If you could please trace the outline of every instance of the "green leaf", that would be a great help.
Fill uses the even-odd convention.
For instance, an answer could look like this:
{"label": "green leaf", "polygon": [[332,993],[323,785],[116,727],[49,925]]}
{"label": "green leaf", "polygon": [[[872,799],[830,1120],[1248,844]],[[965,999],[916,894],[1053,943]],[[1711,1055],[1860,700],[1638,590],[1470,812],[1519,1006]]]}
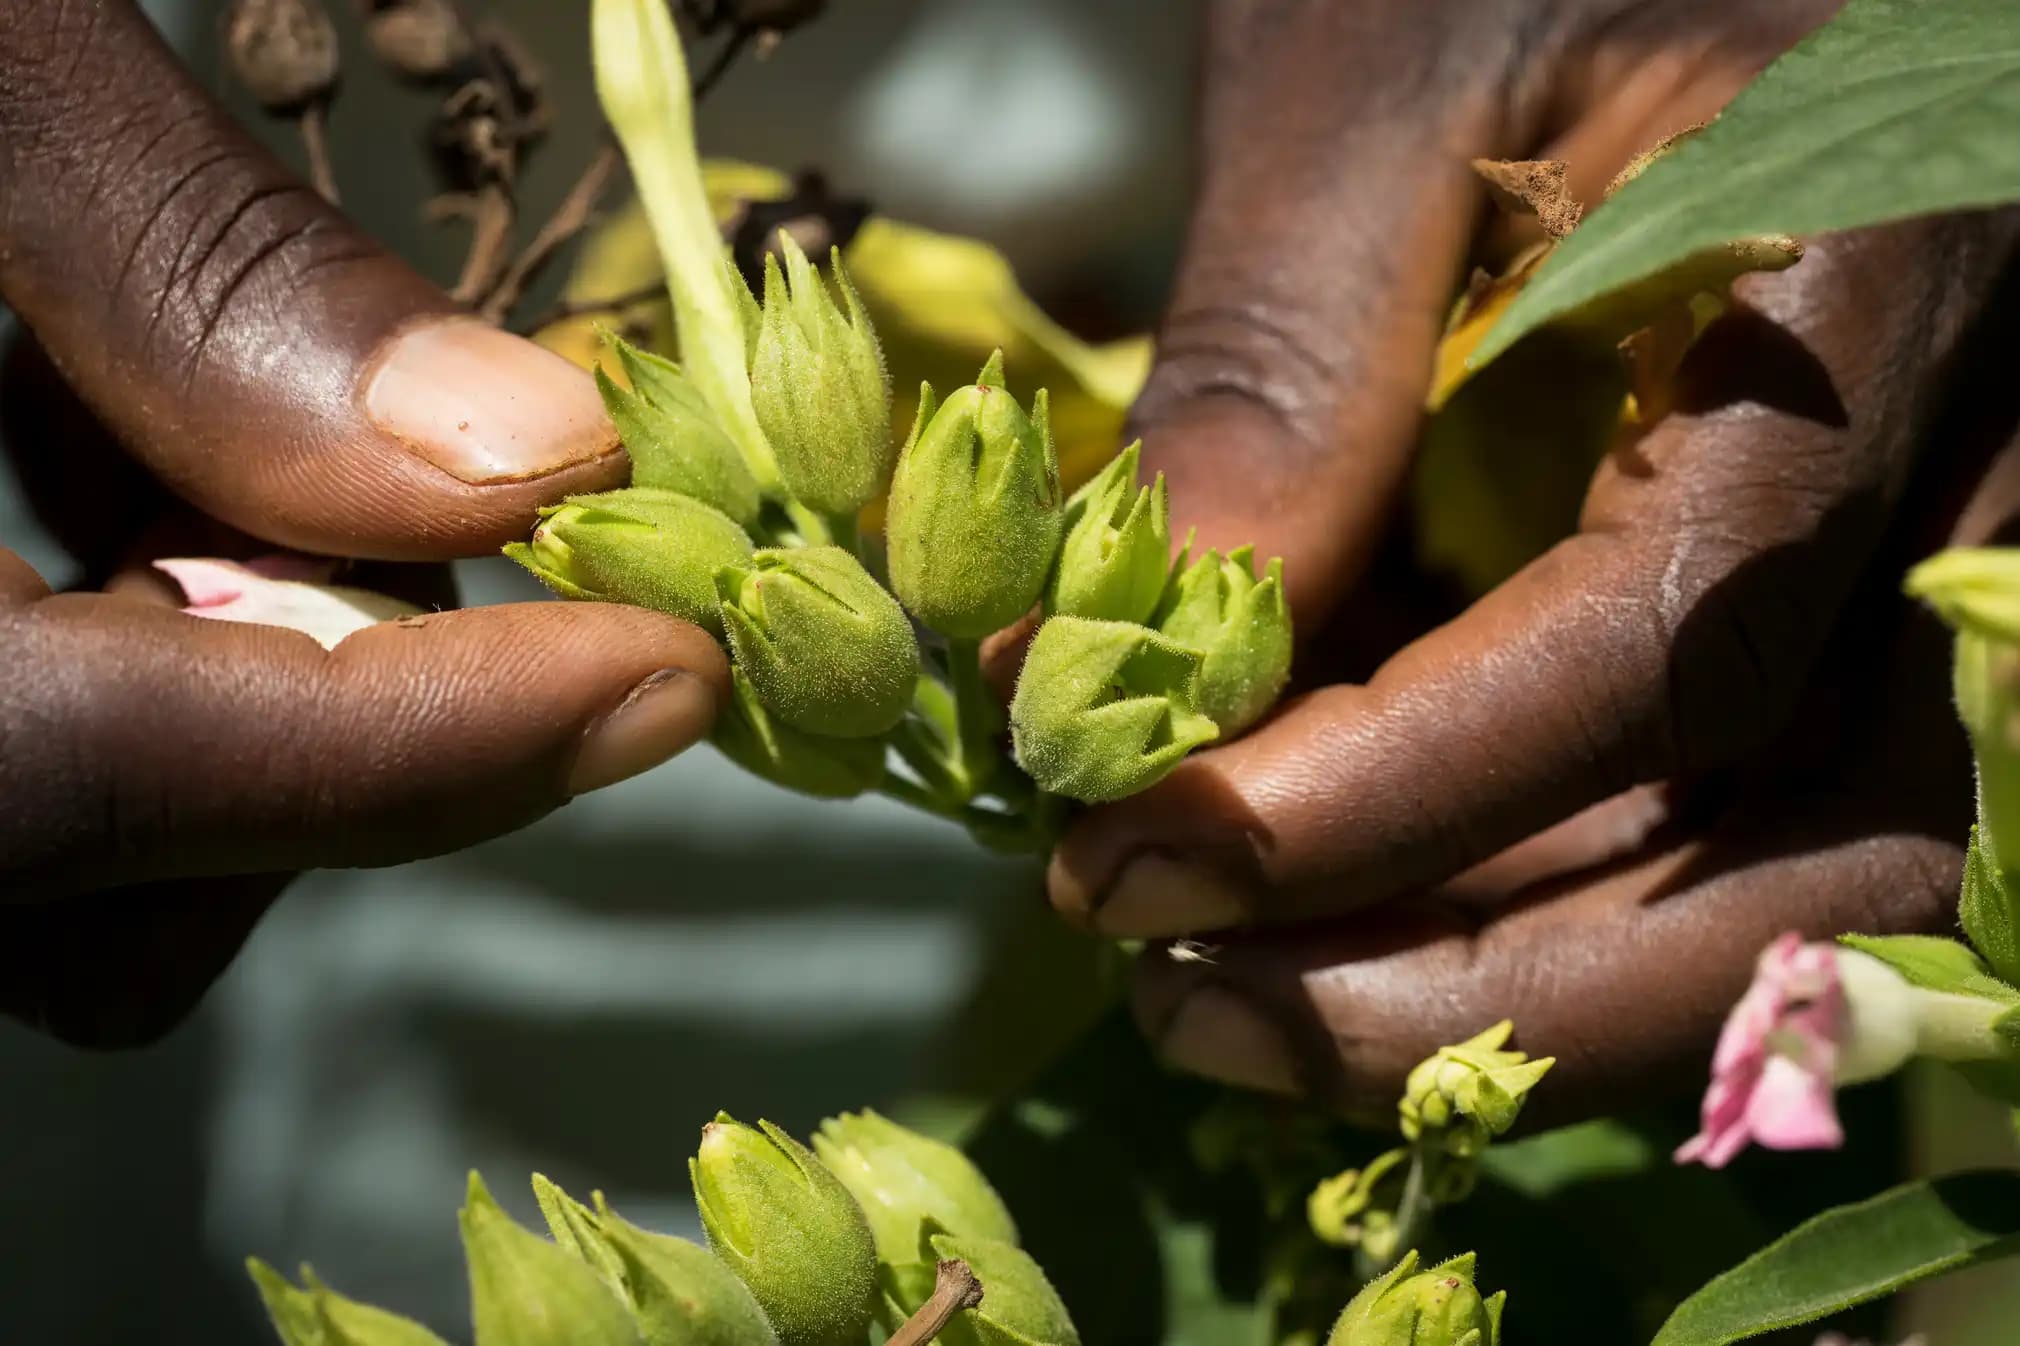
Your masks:
{"label": "green leaf", "polygon": [[1931,935],[1875,936],[1848,934],[1839,936],[1839,943],[1885,962],[1915,986],[1935,991],[1968,995],[2020,1005],[2020,991],[1991,975],[1984,961],[1972,949],[1958,940]]}
{"label": "green leaf", "polygon": [[1659,1332],[1651,1346],[1722,1346],[1780,1328],[1812,1322],[1844,1308],[1885,1296],[1913,1282],[2020,1252],[2020,1171],[1978,1170],[1904,1184],[1865,1201],[1826,1211],[1716,1278],[1679,1306]]}
{"label": "green leaf", "polygon": [[1773,64],[1710,126],[1660,159],[1591,214],[1556,251],[1472,354],[1469,365],[1482,367],[1528,332],[1701,251],[1744,237],[1846,229],[1925,213],[2002,203],[2020,194],[2020,7],[2009,0],[1851,0],[1839,16]]}
{"label": "green leaf", "polygon": [[1959,908],[1960,919],[1968,939],[1995,972],[2006,981],[2020,981],[2020,897],[2009,875],[1982,842],[1980,829],[1974,826],[1966,856]]}

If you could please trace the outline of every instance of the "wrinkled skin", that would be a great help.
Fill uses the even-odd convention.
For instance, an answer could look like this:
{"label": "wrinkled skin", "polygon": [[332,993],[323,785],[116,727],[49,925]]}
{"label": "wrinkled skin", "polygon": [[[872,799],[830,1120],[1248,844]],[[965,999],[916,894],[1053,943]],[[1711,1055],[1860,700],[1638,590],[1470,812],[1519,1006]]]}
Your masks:
{"label": "wrinkled skin", "polygon": [[1147,463],[1170,475],[1173,518],[1199,524],[1202,544],[1284,553],[1311,691],[1241,741],[1197,756],[1152,791],[1084,815],[1052,859],[1048,890],[1062,914],[1108,936],[1192,937],[1218,946],[1208,960],[1144,957],[1134,999],[1144,1028],[1173,1064],[1243,1085],[1313,1096],[1355,1115],[1388,1115],[1411,1063],[1508,1015],[1524,1049],[1560,1059],[1532,1114],[1559,1117],[1700,1085],[1719,1022],[1777,932],[1950,930],[1970,801],[1970,755],[1948,707],[1946,635],[1897,593],[1905,565],[1946,543],[2000,536],[2020,485],[2010,353],[2020,312],[2002,283],[2016,231],[2010,211],[1928,220],[1813,240],[1795,269],[1750,279],[1684,365],[1677,412],[1592,479],[1578,533],[1464,610],[1399,609],[1385,561],[1441,322],[1469,259],[1505,257],[1523,232],[1488,217],[1469,157],[1565,158],[1587,202],[1635,151],[1714,112],[1832,4],[1504,0],[1427,6],[1316,0],[1219,0],[1208,8],[1201,189],[1156,366],[1136,413]]}
{"label": "wrinkled skin", "polygon": [[[305,867],[385,864],[456,848],[527,822],[577,794],[649,766],[705,732],[728,669],[706,634],[643,609],[541,603],[437,614],[357,634],[331,654],[297,632],[188,618],[143,562],[157,555],[253,554],[279,547],[405,563],[487,553],[526,531],[541,503],[622,483],[624,461],[586,377],[518,339],[471,328],[445,296],[357,231],[247,137],[187,77],[130,0],[12,0],[0,12],[0,293],[34,335],[6,357],[0,416],[23,486],[102,591],[55,594],[19,557],[0,549],[0,1008],[62,1037],[99,1046],[145,1041],[177,1022],[220,971],[291,872]],[[448,596],[438,571],[356,576],[438,604]]]}

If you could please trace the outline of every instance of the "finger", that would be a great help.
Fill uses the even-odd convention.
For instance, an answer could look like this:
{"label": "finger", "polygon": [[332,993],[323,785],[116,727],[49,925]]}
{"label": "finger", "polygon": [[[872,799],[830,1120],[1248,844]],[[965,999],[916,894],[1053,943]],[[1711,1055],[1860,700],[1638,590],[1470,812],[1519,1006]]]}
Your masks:
{"label": "finger", "polygon": [[1583,1115],[1636,1096],[1685,1091],[1703,1076],[1693,1068],[1741,990],[1758,951],[1785,929],[1824,939],[1851,927],[1882,933],[1939,931],[1951,921],[1962,851],[1954,841],[1927,836],[1867,835],[1817,820],[1750,847],[1682,848],[1558,899],[1525,905],[1478,929],[1457,911],[1383,909],[1335,931],[1276,931],[1224,946],[1206,966],[1148,954],[1139,965],[1135,1002],[1140,1021],[1172,1065],[1235,1085],[1312,1097],[1362,1119],[1391,1116],[1408,1069],[1446,1043],[1460,1042],[1505,1017],[1515,1020],[1523,1050],[1558,1058],[1542,1108],[1555,1116]]}
{"label": "finger", "polygon": [[232,960],[291,875],[256,875],[152,884],[49,902],[0,904],[0,1011],[39,1031],[76,1046],[98,1049],[137,1047],[155,1041],[184,1020]]}
{"label": "finger", "polygon": [[1741,760],[1779,732],[1887,522],[1909,472],[1933,387],[2005,254],[2005,217],[1907,225],[1824,241],[1798,268],[1748,290],[1758,309],[1735,314],[1708,333],[1687,366],[1686,407],[1599,471],[1581,531],[1452,622],[1392,658],[1365,687],[1331,687],[1296,703],[1247,738],[1188,763],[1154,790],[1086,816],[1054,858],[1052,900],[1108,934],[1163,935],[1342,910],[1434,884],[1599,801],[1639,785],[1717,769]]}
{"label": "finger", "polygon": [[366,628],[328,653],[302,634],[276,628],[198,619],[152,604],[99,595],[57,595],[0,613],[0,642],[10,653],[10,676],[0,694],[0,794],[14,803],[0,821],[0,868],[9,897],[45,897],[149,880],[389,863],[447,851],[522,825],[564,802],[659,763],[704,735],[727,683],[726,660],[704,632],[656,613],[617,605],[525,604],[434,614]]}
{"label": "finger", "polygon": [[1208,7],[1198,189],[1186,245],[1148,382],[1132,416],[1150,464],[1169,476],[1174,518],[1198,528],[1200,545],[1226,549],[1250,543],[1286,558],[1286,578],[1299,620],[1315,628],[1371,551],[1406,467],[1438,334],[1483,196],[1466,163],[1521,131],[1509,125],[1509,107],[1534,97],[1517,89],[1523,49],[1493,18],[1449,24],[1427,8],[1294,4],[1263,18],[1254,4],[1223,1]]}
{"label": "finger", "polygon": [[1702,1060],[1762,947],[1785,929],[1824,939],[1848,930],[1875,933],[1946,931],[1952,926],[1970,799],[1969,749],[1946,703],[1944,633],[1920,619],[1865,695],[1845,707],[1843,722],[1868,732],[1819,736],[1840,752],[1790,753],[1790,762],[1755,775],[1706,831],[1650,847],[1634,858],[1539,890],[1486,918],[1434,902],[1395,904],[1323,926],[1241,935],[1214,951],[1211,965],[1146,955],[1137,972],[1137,1013],[1167,1058],[1179,1067],[1249,1087],[1308,1094],[1358,1116],[1391,1116],[1408,1069],[1443,1044],[1459,1041],[1504,1018],[1513,1018],[1524,1050],[1559,1057],[1536,1114],[1543,1118],[1579,1115],[1702,1082]]}
{"label": "finger", "polygon": [[[537,506],[567,493],[613,485],[625,470],[615,435],[586,376],[560,358],[465,316],[440,292],[364,236],[245,134],[191,82],[131,0],[79,7],[54,0],[23,0],[0,9],[0,289],[89,406],[165,483],[205,512],[268,541],[313,552],[418,560],[486,551],[525,531]],[[64,444],[26,445],[28,453],[61,455]]]}

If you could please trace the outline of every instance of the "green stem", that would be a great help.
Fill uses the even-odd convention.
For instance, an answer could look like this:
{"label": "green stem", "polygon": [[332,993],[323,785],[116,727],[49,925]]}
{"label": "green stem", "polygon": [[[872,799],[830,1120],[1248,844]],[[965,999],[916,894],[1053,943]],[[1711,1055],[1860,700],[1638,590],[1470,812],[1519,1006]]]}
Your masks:
{"label": "green stem", "polygon": [[799,539],[799,545],[808,546],[826,545],[831,542],[832,538],[826,518],[791,499],[786,499],[781,504]]}
{"label": "green stem", "polygon": [[919,776],[925,787],[936,796],[956,801],[967,798],[964,784],[954,776],[952,765],[946,760],[943,743],[931,727],[916,716],[907,716],[892,733],[890,741],[902,760]]}
{"label": "green stem", "polygon": [[823,515],[831,543],[856,555],[859,551],[858,526],[856,516],[852,514],[842,515]]}
{"label": "green stem", "polygon": [[955,701],[959,741],[958,750],[962,775],[972,795],[986,790],[995,772],[998,756],[995,739],[1001,709],[981,672],[978,640],[951,638],[948,643],[949,672]]}
{"label": "green stem", "polygon": [[1355,1273],[1366,1282],[1386,1272],[1419,1243],[1432,1206],[1428,1195],[1423,1151],[1421,1145],[1413,1145],[1404,1187],[1395,1215],[1395,1236],[1387,1257],[1372,1256],[1364,1246],[1355,1250]]}

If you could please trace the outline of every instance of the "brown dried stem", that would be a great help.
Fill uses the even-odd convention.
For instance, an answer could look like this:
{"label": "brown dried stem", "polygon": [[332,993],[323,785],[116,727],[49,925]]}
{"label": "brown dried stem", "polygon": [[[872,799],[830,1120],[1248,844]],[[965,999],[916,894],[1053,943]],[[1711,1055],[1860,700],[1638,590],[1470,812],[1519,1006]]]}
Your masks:
{"label": "brown dried stem", "polygon": [[622,164],[621,152],[606,130],[597,150],[562,200],[523,251],[514,259],[480,306],[480,315],[492,323],[502,322],[557,253],[593,220],[598,202]]}
{"label": "brown dried stem", "polygon": [[983,1299],[984,1287],[966,1262],[959,1259],[947,1259],[937,1262],[935,1288],[931,1297],[888,1337],[886,1346],[924,1346],[938,1335],[958,1312],[979,1306]]}
{"label": "brown dried stem", "polygon": [[329,151],[327,132],[328,103],[319,99],[304,107],[297,120],[299,133],[306,155],[312,183],[318,193],[333,205],[338,204],[339,195]]}
{"label": "brown dried stem", "polygon": [[552,325],[573,318],[592,314],[621,313],[648,302],[664,300],[667,296],[666,281],[663,277],[649,283],[610,297],[595,299],[557,301],[520,328],[524,333],[537,333]]}
{"label": "brown dried stem", "polygon": [[492,289],[508,260],[515,213],[512,193],[506,185],[491,181],[463,200],[458,213],[468,213],[473,222],[472,238],[461,275],[450,293],[460,303],[474,303]]}

